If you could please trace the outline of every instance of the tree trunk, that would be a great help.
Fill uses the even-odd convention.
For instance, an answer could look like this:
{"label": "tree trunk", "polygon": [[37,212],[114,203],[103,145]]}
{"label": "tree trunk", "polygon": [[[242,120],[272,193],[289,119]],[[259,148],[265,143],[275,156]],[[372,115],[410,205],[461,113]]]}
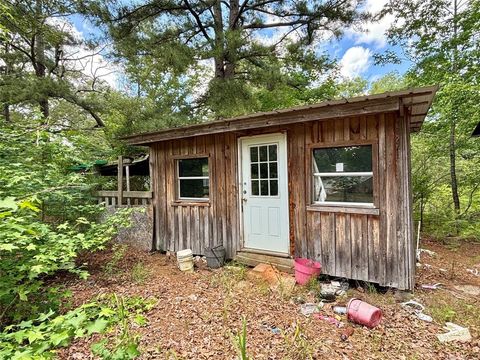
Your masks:
{"label": "tree trunk", "polygon": [[[45,43],[43,33],[43,29],[40,28],[35,35],[35,50],[34,48],[35,56],[35,73],[38,78],[44,79],[46,75],[46,70]],[[43,118],[45,123],[49,115],[49,101],[47,95],[42,93],[38,101]],[[36,10],[37,20],[39,24],[43,24],[42,0],[37,0],[36,5]]]}
{"label": "tree trunk", "polygon": [[[5,43],[5,55],[6,53],[5,61],[4,74],[7,78],[8,77],[10,70],[10,60],[8,57],[9,50],[9,46],[8,43]],[[8,103],[7,102],[3,105],[3,109],[2,111],[4,118],[5,122],[10,122],[10,108]]]}
{"label": "tree trunk", "polygon": [[[224,76],[226,79],[233,78],[235,74],[236,62],[236,49],[232,49],[229,45],[231,44],[226,44],[227,47],[225,57],[226,62],[225,63],[225,71]],[[229,26],[228,31],[231,32],[231,37],[236,36],[235,32],[238,30],[238,19],[240,7],[239,6],[239,0],[230,0],[229,7],[230,7],[229,20]]]}
{"label": "tree trunk", "polygon": [[225,75],[225,70],[224,45],[225,47],[224,41],[225,37],[224,36],[223,22],[222,15],[221,0],[215,0],[215,3],[213,7],[214,24],[215,38],[214,59],[215,65],[215,78],[224,79]]}
{"label": "tree trunk", "polygon": [[[450,131],[449,148],[450,166],[451,186],[453,202],[456,215],[460,214],[460,203],[458,191],[456,168],[456,116],[456,112],[457,110],[455,102],[452,106]],[[454,40],[456,45],[456,43],[458,32],[458,22],[457,18],[458,6],[457,0],[454,0],[453,6],[454,6],[453,13],[454,11],[453,24]],[[452,69],[454,74],[457,75],[458,69],[457,62],[458,64],[458,48],[455,44],[453,51],[453,58]]]}
{"label": "tree trunk", "polygon": [[451,186],[454,208],[457,214],[460,212],[460,202],[459,198],[457,181],[456,168],[456,152],[455,129],[455,122],[453,119],[450,128],[450,140],[449,144],[450,166]]}

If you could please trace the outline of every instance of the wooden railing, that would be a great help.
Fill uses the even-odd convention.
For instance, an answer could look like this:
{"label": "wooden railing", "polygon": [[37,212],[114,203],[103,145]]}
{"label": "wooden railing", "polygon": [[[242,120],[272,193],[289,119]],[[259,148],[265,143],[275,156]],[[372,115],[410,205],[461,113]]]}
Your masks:
{"label": "wooden railing", "polygon": [[98,200],[99,204],[103,203],[107,206],[119,207],[126,206],[138,206],[151,204],[152,198],[153,196],[151,191],[99,191],[96,193]]}

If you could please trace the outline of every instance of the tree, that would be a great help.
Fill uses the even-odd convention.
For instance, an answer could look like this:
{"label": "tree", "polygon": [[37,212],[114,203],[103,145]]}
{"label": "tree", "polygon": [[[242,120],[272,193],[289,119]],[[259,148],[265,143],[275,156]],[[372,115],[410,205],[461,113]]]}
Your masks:
{"label": "tree", "polygon": [[444,139],[448,145],[450,184],[453,206],[457,215],[461,214],[461,197],[459,186],[457,163],[459,150],[468,143],[469,132],[459,134],[459,130],[476,121],[474,113],[478,115],[478,81],[479,51],[478,34],[480,30],[480,2],[476,0],[410,0],[400,2],[391,0],[382,14],[390,13],[395,14],[395,20],[388,33],[391,44],[401,46],[405,55],[413,64],[408,76],[412,84],[441,84],[433,110],[435,121],[443,126],[439,131],[448,128],[448,138]]}
{"label": "tree", "polygon": [[126,5],[122,2],[84,1],[83,12],[96,18],[99,24],[106,24],[114,43],[117,56],[126,59],[127,64],[141,58],[148,59],[152,67],[183,76],[188,76],[199,71],[206,73],[205,67],[199,70],[198,65],[212,62],[213,72],[205,74],[206,91],[198,91],[191,96],[196,103],[205,104],[217,115],[230,115],[241,112],[252,111],[256,100],[253,94],[256,88],[273,89],[277,86],[286,85],[293,89],[303,86],[305,78],[297,74],[308,74],[310,84],[319,80],[321,74],[332,65],[326,56],[318,56],[314,46],[317,40],[327,34],[339,36],[343,28],[361,23],[368,16],[358,11],[361,1],[331,0],[320,1],[238,0],[221,1],[217,0],[198,1],[186,0],[148,0],[139,4]]}
{"label": "tree", "polygon": [[86,76],[78,67],[80,61],[92,56],[96,53],[93,49],[79,52],[80,47],[87,45],[82,40],[74,37],[66,17],[74,12],[71,2],[64,0],[47,1],[43,0],[23,0],[7,2],[4,6],[10,11],[1,11],[0,16],[0,21],[6,33],[0,40],[0,59],[4,61],[0,79],[0,101],[3,105],[3,112],[5,120],[9,121],[11,117],[10,106],[17,105],[29,108],[33,105],[39,107],[44,119],[42,123],[47,124],[51,110],[50,105],[51,101],[66,101],[92,117],[98,127],[103,127],[104,123],[99,115],[97,107],[89,94],[96,91],[100,84],[100,80],[95,76]]}

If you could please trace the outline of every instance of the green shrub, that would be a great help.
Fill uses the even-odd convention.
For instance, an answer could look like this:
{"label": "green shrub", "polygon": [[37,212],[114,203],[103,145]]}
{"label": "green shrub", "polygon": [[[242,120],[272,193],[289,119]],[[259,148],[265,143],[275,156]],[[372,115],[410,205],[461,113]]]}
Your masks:
{"label": "green shrub", "polygon": [[118,226],[128,226],[128,209],[109,217],[104,223],[93,223],[82,217],[78,218],[72,223],[65,223],[55,226],[40,221],[37,215],[40,211],[35,200],[25,200],[17,202],[10,197],[0,201],[0,327],[13,321],[20,321],[28,318],[33,314],[47,310],[53,306],[52,301],[45,301],[50,293],[58,298],[55,289],[44,287],[45,279],[57,272],[64,271],[75,273],[85,279],[88,275],[86,271],[76,267],[75,260],[80,252],[103,249],[105,245],[116,234]]}

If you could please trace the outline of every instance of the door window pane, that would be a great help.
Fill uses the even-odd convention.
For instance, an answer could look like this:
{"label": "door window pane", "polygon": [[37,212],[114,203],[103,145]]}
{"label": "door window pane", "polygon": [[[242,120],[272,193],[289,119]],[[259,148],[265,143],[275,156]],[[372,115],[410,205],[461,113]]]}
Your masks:
{"label": "door window pane", "polygon": [[251,178],[254,179],[258,179],[259,175],[258,170],[258,164],[251,164]]}
{"label": "door window pane", "polygon": [[277,159],[277,145],[269,145],[268,150],[269,148],[269,161],[276,161]]}
{"label": "door window pane", "polygon": [[269,164],[269,177],[274,179],[278,177],[277,170],[277,162],[272,162],[270,163]]}
{"label": "door window pane", "polygon": [[278,194],[278,180],[270,180],[270,195],[273,196],[277,196]]}
{"label": "door window pane", "polygon": [[268,179],[268,164],[266,163],[260,163],[260,178],[264,179]]}
{"label": "door window pane", "polygon": [[251,193],[256,196],[260,195],[259,192],[259,181],[257,180],[252,180],[251,183]]}
{"label": "door window pane", "polygon": [[260,157],[259,155],[260,161],[266,161],[268,160],[267,155],[267,146],[261,146],[259,147],[259,151]]}
{"label": "door window pane", "polygon": [[250,158],[251,162],[258,162],[258,147],[254,146],[255,147],[250,147]]}
{"label": "door window pane", "polygon": [[261,185],[261,195],[269,195],[268,184],[268,180],[262,180],[260,181]]}

